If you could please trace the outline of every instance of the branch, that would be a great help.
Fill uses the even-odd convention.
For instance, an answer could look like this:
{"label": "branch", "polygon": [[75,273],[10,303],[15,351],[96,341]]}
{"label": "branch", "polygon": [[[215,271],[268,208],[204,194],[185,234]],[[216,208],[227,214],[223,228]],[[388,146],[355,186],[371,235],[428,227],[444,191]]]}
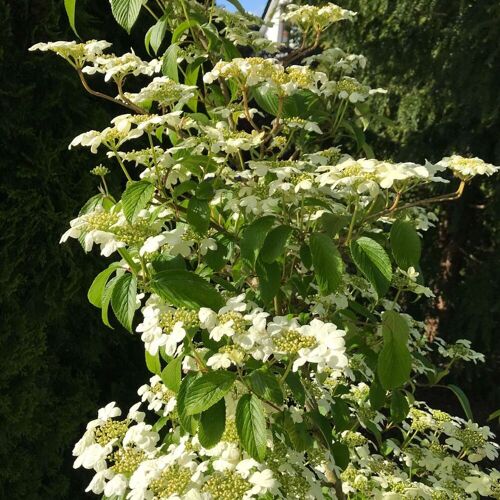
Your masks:
{"label": "branch", "polygon": [[[375,219],[409,208],[415,207],[417,206],[443,202],[456,200],[460,198],[464,191],[465,185],[465,181],[461,180],[461,182],[458,188],[455,192],[444,195],[437,196],[413,202],[398,206],[396,202],[389,208],[381,211],[370,216],[365,219],[363,223],[369,222]],[[397,198],[398,202],[400,200]]]}
{"label": "branch", "polygon": [[[128,104],[101,92],[93,90],[89,85],[82,72],[80,68],[77,68],[77,72],[84,88],[88,93],[92,95],[109,101],[127,108],[135,112],[138,112],[135,105],[132,107]],[[145,111],[141,109],[140,114],[145,114]]]}

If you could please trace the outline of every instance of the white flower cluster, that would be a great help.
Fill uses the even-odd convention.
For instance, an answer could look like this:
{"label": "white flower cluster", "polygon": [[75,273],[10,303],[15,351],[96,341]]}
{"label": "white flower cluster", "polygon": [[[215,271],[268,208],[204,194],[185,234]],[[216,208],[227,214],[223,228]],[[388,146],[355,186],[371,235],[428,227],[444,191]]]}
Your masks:
{"label": "white flower cluster", "polygon": [[[225,427],[220,443],[210,448],[203,448],[197,436],[181,435],[177,426],[177,416],[171,412],[166,413],[161,425],[152,426],[145,423],[145,414],[139,410],[140,403],[133,406],[125,419],[119,419],[122,411],[112,403],[99,410],[98,418],[90,422],[84,435],[74,447],[73,453],[76,458],[74,466],[94,470],[95,474],[86,490],[109,497],[121,497],[130,500],[157,500],[161,499],[198,500],[247,500],[266,497],[275,498],[299,498],[307,500],[325,499],[318,481],[324,478],[324,471],[331,457],[320,452],[310,456],[291,450],[279,436],[273,441],[269,441],[266,460],[261,464],[241,450],[235,423],[235,400],[230,393],[226,398],[226,409]],[[149,406],[161,415],[162,411],[156,401],[167,393],[158,378],[153,377],[151,386],[144,386],[139,391],[145,399],[153,401]],[[298,413],[295,418],[299,422],[301,418]],[[160,444],[161,436],[166,444]]]}
{"label": "white flower cluster", "polygon": [[161,70],[161,61],[156,59],[147,62],[143,60],[134,53],[130,52],[119,56],[113,55],[101,55],[96,57],[91,60],[92,66],[86,66],[81,70],[87,74],[92,75],[97,73],[104,74],[104,80],[108,81],[112,79],[118,80],[122,80],[128,75],[138,76],[143,75],[151,76]]}
{"label": "white flower cluster", "polygon": [[305,5],[299,6],[292,4],[288,6],[288,11],[282,16],[283,20],[287,21],[293,24],[297,24],[306,32],[310,29],[317,31],[323,30],[335,23],[344,20],[353,20],[357,13],[342,8],[332,3],[327,3],[326,5],[318,6]]}
{"label": "white flower cluster", "polygon": [[204,82],[209,84],[220,78],[224,80],[233,79],[246,88],[261,85],[264,90],[274,89],[281,95],[289,96],[304,88],[315,93],[320,93],[320,84],[326,83],[328,77],[323,73],[314,71],[306,66],[290,66],[286,68],[276,60],[256,57],[236,58],[230,61],[219,61],[212,70],[204,75]]}
{"label": "white flower cluster", "polygon": [[43,43],[38,43],[29,48],[30,51],[51,51],[62,57],[75,67],[80,68],[87,62],[91,62],[104,53],[102,52],[113,45],[106,41],[91,40],[84,43],[78,43],[74,41],[62,41]]}
{"label": "white flower cluster", "polygon": [[294,372],[307,363],[315,365],[318,372],[342,371],[347,365],[347,358],[345,354],[344,331],[339,329],[333,324],[314,319],[308,324],[302,326],[296,318],[276,316],[271,319],[269,314],[261,309],[245,302],[245,294],[229,299],[224,307],[217,312],[206,308],[201,308],[198,314],[191,311],[164,306],[159,298],[152,294],[142,312],[144,319],[137,327],[137,331],[142,334],[142,339],[148,352],[155,355],[161,347],[168,356],[177,356],[182,354],[182,342],[191,329],[191,335],[199,329],[207,331],[211,339],[220,344],[219,351],[207,353],[207,365],[214,369],[228,368],[232,365],[241,365],[246,358],[251,357],[256,360],[266,362],[272,357],[278,360],[288,360]]}
{"label": "white flower cluster", "polygon": [[[494,437],[487,427],[481,427],[441,411],[428,408],[425,404],[417,402],[411,407],[408,418],[403,422],[403,428],[406,438],[401,442],[395,439],[391,439],[389,456],[378,454],[362,434],[349,432],[343,433],[343,439],[351,450],[349,465],[341,474],[343,492],[348,495],[367,495],[373,498],[419,498],[444,500],[449,498],[476,499],[478,495],[498,498],[500,493],[500,475],[497,471],[485,472],[475,464],[485,458],[492,460],[498,457],[498,446],[490,441]],[[361,398],[367,398],[369,392],[365,390]]]}
{"label": "white flower cluster", "polygon": [[457,155],[451,155],[453,156],[443,158],[439,163],[441,165],[451,170],[458,177],[466,180],[477,175],[485,175],[489,176],[498,171],[500,167],[495,166],[485,162],[478,157],[468,158]]}
{"label": "white flower cluster", "polygon": [[164,76],[162,77],[156,77],[146,86],[136,93],[124,93],[125,97],[136,104],[143,106],[152,102],[157,102],[162,109],[168,106],[174,106],[178,109],[184,104],[196,95],[197,87],[180,84]]}

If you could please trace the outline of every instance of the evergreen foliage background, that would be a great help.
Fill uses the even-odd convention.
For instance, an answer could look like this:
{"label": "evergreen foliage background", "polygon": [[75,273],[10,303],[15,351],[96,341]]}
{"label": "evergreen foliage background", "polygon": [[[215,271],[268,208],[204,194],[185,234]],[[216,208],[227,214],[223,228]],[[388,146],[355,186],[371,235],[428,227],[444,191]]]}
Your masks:
{"label": "evergreen foliage background", "polygon": [[[95,193],[95,179],[88,172],[94,165],[85,150],[68,151],[67,146],[75,135],[91,128],[103,129],[108,123],[113,109],[85,94],[71,68],[62,60],[50,54],[28,53],[27,49],[35,42],[74,38],[68,29],[62,0],[0,0],[0,303],[1,317],[0,360],[0,498],[23,499],[75,499],[88,497],[83,493],[89,478],[72,470],[71,447],[100,405],[115,399],[125,406],[135,401],[135,388],[148,379],[144,368],[142,343],[117,327],[113,333],[101,324],[99,311],[86,302],[86,291],[94,276],[105,267],[102,259],[85,256],[77,241],[59,246],[59,237],[86,200]],[[92,17],[78,19],[83,33],[89,37],[97,36],[107,12],[108,2],[93,2]],[[108,21],[105,31],[111,39],[122,34]]]}
{"label": "evergreen foliage background", "polygon": [[[339,46],[349,52],[364,54],[368,60],[365,76],[368,85],[388,89],[388,94],[378,99],[376,109],[379,114],[391,120],[378,123],[368,139],[378,157],[404,161],[435,161],[454,153],[479,157],[496,165],[500,165],[500,23],[500,3],[495,0],[369,0],[343,0],[342,6],[358,12],[357,21],[343,25],[331,32],[332,46]],[[426,281],[441,292],[436,300],[421,304],[422,313],[431,325],[437,325],[437,334],[448,340],[463,338],[470,339],[475,349],[485,354],[488,360],[484,365],[460,367],[452,377],[466,390],[476,409],[477,418],[484,421],[490,412],[500,407],[500,387],[496,384],[485,384],[484,380],[495,380],[500,370],[500,343],[496,340],[500,318],[500,181],[494,177],[481,182],[477,178],[459,201],[439,207],[440,225],[425,235],[423,267]]]}
{"label": "evergreen foliage background", "polygon": [[[86,291],[93,278],[104,266],[100,258],[84,257],[77,243],[59,246],[59,237],[95,188],[88,151],[67,151],[66,146],[76,134],[91,128],[105,128],[113,109],[85,94],[69,67],[57,57],[26,52],[34,42],[74,38],[68,30],[62,0],[0,0],[0,308],[1,312],[0,369],[0,498],[45,499],[84,498],[85,473],[81,477],[72,470],[71,447],[98,406],[116,399],[124,408],[135,399],[135,388],[145,381],[142,345],[120,329],[111,332],[101,325],[98,312],[86,302]],[[500,165],[500,4],[495,0],[446,1],[442,0],[344,0],[341,5],[359,12],[358,21],[332,33],[332,44],[368,56],[367,83],[389,89],[389,98],[379,100],[378,111],[394,121],[379,126],[369,138],[379,157],[416,161],[435,160],[454,151],[476,155]],[[500,389],[484,384],[484,380],[494,380],[500,364],[500,348],[495,336],[499,321],[500,183],[491,180],[474,184],[460,202],[442,208],[442,224],[426,236],[426,278],[443,291],[439,301],[426,303],[422,313],[432,320],[439,320],[439,335],[449,338],[470,338],[477,349],[488,354],[487,366],[463,370],[456,381],[464,385],[481,419],[500,405]],[[130,47],[130,40],[110,20],[108,2],[86,1],[78,8],[78,28],[85,38],[106,38],[118,44],[117,51]]]}

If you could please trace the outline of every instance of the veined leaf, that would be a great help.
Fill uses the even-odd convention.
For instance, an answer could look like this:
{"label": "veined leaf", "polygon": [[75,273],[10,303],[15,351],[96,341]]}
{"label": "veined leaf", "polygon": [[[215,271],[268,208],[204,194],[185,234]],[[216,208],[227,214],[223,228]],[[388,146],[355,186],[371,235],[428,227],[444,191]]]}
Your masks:
{"label": "veined leaf", "polygon": [[203,235],[207,232],[210,226],[210,209],[209,202],[206,200],[193,197],[189,200],[187,210],[187,221],[198,234]]}
{"label": "veined leaf", "polygon": [[384,312],[382,319],[382,328],[384,343],[383,347],[378,357],[377,370],[380,382],[383,388],[389,390],[395,389],[401,386],[409,380],[411,369],[411,355],[408,346],[409,332],[409,328],[407,323],[402,316],[394,311],[389,310]]}
{"label": "veined leaf", "polygon": [[145,354],[146,366],[150,372],[156,375],[161,375],[161,364],[159,355],[158,351],[155,355],[150,354],[146,349]]}
{"label": "veined leaf", "polygon": [[185,399],[195,381],[199,376],[199,374],[190,373],[182,380],[177,397],[177,408],[181,427],[187,432],[192,435],[196,433],[199,421],[199,415],[187,415],[185,405]]}
{"label": "veined leaf", "polygon": [[341,256],[332,239],[325,234],[319,233],[313,233],[310,238],[310,248],[315,272],[316,280],[323,295],[336,292],[341,282],[344,266]]}
{"label": "veined leaf", "polygon": [[207,449],[211,448],[219,442],[225,430],[226,416],[226,407],[224,399],[221,399],[210,408],[202,413],[199,421],[198,438],[202,446]]}
{"label": "veined leaf", "polygon": [[223,298],[211,284],[193,272],[178,269],[172,270],[161,271],[154,276],[151,282],[151,287],[158,295],[169,303],[178,307],[185,307],[191,309],[197,309],[200,307],[207,307],[217,311],[223,306],[224,302]]}
{"label": "veined leaf", "polygon": [[150,34],[149,42],[155,54],[157,54],[163,40],[167,31],[168,25],[168,17],[165,13],[149,30]]}
{"label": "veined leaf", "polygon": [[118,24],[122,26],[129,34],[131,29],[135,23],[139,15],[143,2],[143,0],[110,0],[113,15]]}
{"label": "veined leaf", "polygon": [[122,205],[125,216],[129,222],[133,222],[141,210],[145,208],[153,196],[155,189],[154,185],[147,181],[136,181],[138,182],[129,183],[125,191],[122,196]]}
{"label": "veined leaf", "polygon": [[293,229],[289,226],[282,225],[272,229],[267,235],[259,255],[259,257],[263,262],[270,263],[278,259],[283,253],[286,243]]}
{"label": "veined leaf", "polygon": [[102,294],[101,301],[101,318],[104,324],[110,328],[113,329],[113,328],[109,321],[109,307],[111,300],[114,287],[120,277],[116,276],[110,280],[105,287]]}
{"label": "veined leaf", "polygon": [[283,392],[279,383],[275,375],[264,369],[256,369],[248,376],[248,380],[253,391],[259,396],[267,400],[280,405],[283,403]]}
{"label": "veined leaf", "polygon": [[132,322],[136,308],[137,280],[135,276],[130,273],[126,273],[118,278],[114,286],[111,298],[111,305],[114,313],[119,322],[131,333],[132,328]]}
{"label": "veined leaf", "polygon": [[410,267],[416,268],[418,266],[421,254],[421,241],[419,236],[412,224],[408,222],[400,220],[396,220],[392,227],[390,234],[390,241],[393,255],[398,266],[405,271]]}
{"label": "veined leaf", "polygon": [[102,302],[102,298],[104,290],[109,279],[114,272],[121,266],[116,262],[111,264],[108,268],[99,273],[93,281],[88,291],[87,297],[90,303],[96,307],[101,308]]}
{"label": "veined leaf", "polygon": [[162,370],[161,375],[162,380],[165,386],[173,392],[178,393],[181,383],[182,369],[181,371],[183,358],[184,357],[180,356],[170,361],[166,367]]}
{"label": "veined leaf", "polygon": [[214,371],[203,375],[193,382],[185,396],[185,407],[186,415],[193,415],[203,412],[207,410],[223,398],[232,387],[236,378],[236,374],[232,372],[222,371]]}
{"label": "veined leaf", "polygon": [[255,265],[256,272],[259,279],[259,289],[262,300],[266,303],[271,302],[280,290],[281,282],[282,266],[277,262],[267,263],[263,262],[258,258]]}
{"label": "veined leaf", "polygon": [[391,420],[395,423],[400,423],[405,419],[408,414],[410,408],[409,407],[408,401],[403,392],[399,390],[395,390],[392,395],[391,402],[390,410],[391,416]]}
{"label": "veined leaf", "polygon": [[241,244],[240,242],[241,257],[245,265],[253,269],[256,259],[275,220],[275,216],[265,216],[256,220],[244,228],[242,233]]}
{"label": "veined leaf", "polygon": [[167,76],[179,84],[178,68],[177,59],[180,48],[177,44],[174,43],[168,47],[164,54],[163,59],[162,71],[163,75]]}
{"label": "veined leaf", "polygon": [[176,43],[180,38],[183,33],[188,30],[192,27],[199,25],[199,22],[193,19],[190,19],[180,23],[174,31],[172,35],[172,43]]}
{"label": "veined leaf", "polygon": [[361,237],[351,242],[350,247],[351,255],[355,264],[370,282],[375,289],[379,299],[386,294],[389,288],[392,278],[392,269],[389,257],[382,246],[371,238],[365,237]]}
{"label": "veined leaf", "polygon": [[254,459],[261,462],[264,460],[266,453],[267,439],[266,420],[262,404],[256,395],[250,394],[244,394],[239,401],[236,410],[236,425],[241,444],[244,450]]}

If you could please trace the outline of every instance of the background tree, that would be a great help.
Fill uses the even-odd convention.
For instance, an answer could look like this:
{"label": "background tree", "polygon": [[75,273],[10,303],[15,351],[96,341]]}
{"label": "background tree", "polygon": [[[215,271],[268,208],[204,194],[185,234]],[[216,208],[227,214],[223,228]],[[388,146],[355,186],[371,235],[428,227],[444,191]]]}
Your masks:
{"label": "background tree", "polygon": [[[498,44],[500,33],[500,4],[492,0],[483,0],[447,2],[440,0],[397,1],[393,0],[344,0],[341,6],[358,12],[357,21],[349,26],[335,27],[329,34],[330,43],[349,52],[362,53],[367,57],[366,82],[388,89],[388,94],[378,99],[378,113],[391,121],[383,120],[367,140],[377,152],[395,160],[435,161],[443,155],[456,153],[480,157],[495,164],[500,164],[500,48]],[[460,338],[470,339],[479,351],[486,353],[488,363],[462,372],[459,382],[465,387],[478,408],[500,407],[500,390],[482,385],[481,380],[498,372],[500,364],[500,348],[496,338],[496,330],[500,320],[500,308],[498,304],[500,261],[500,183],[496,180],[488,185],[477,180],[458,203],[441,206],[439,226],[427,233],[424,258],[428,271],[427,278],[440,293],[435,301],[428,301],[425,308],[430,335],[438,334],[449,340]]]}
{"label": "background tree", "polygon": [[[26,49],[37,40],[72,39],[62,2],[47,0],[0,1],[0,154],[2,159],[0,187],[0,275],[2,332],[0,342],[0,497],[31,499],[83,498],[84,485],[72,468],[71,448],[96,406],[111,399],[128,400],[136,391],[128,389],[143,379],[143,350],[128,333],[110,335],[100,322],[100,316],[85,299],[85,291],[94,275],[103,268],[103,263],[87,258],[84,265],[75,265],[82,251],[78,243],[61,247],[58,241],[67,224],[94,190],[96,181],[88,172],[93,166],[85,157],[68,153],[66,145],[81,129],[83,121],[99,129],[109,120],[108,109],[86,96],[63,61],[48,57],[33,57]],[[95,36],[110,7],[104,1],[101,6],[94,5],[86,18],[79,17],[81,29],[88,37]],[[54,74],[58,74],[58,84],[54,85]],[[122,34],[118,28],[110,34]]]}

